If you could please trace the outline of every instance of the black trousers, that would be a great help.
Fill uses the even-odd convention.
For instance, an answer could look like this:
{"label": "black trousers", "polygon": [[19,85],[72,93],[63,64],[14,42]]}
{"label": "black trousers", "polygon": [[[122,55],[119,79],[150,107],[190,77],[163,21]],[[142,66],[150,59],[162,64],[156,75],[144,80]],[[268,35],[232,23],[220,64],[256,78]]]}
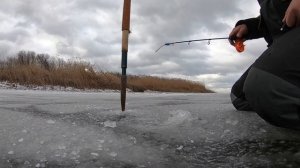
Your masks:
{"label": "black trousers", "polygon": [[231,96],[232,102],[237,110],[250,111],[254,111],[265,120],[270,123],[277,126],[295,129],[300,129],[300,28],[296,28],[275,39],[273,43],[240,78],[232,87]]}

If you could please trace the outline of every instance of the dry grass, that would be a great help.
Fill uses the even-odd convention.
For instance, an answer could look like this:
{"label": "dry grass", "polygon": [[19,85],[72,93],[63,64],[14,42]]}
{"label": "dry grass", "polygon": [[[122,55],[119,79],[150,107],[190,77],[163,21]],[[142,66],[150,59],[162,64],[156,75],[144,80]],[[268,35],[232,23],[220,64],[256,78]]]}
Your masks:
{"label": "dry grass", "polygon": [[128,87],[137,92],[147,90],[163,92],[177,92],[198,93],[202,93],[213,92],[207,89],[206,89],[204,85],[199,83],[185,80],[181,79],[170,79],[157,77],[147,76],[130,76],[128,79]]}
{"label": "dry grass", "polygon": [[[33,52],[28,52],[20,51],[17,56],[0,62],[0,81],[7,81],[11,83],[18,83],[22,85],[32,85],[43,86],[48,85],[68,87],[72,87],[80,89],[107,89],[120,90],[120,75],[116,73],[102,72],[95,72],[93,68],[89,63],[83,62],[66,62],[62,60],[56,60],[45,54],[36,54]],[[144,92],[145,90],[167,92],[186,92],[203,93],[212,92],[204,87],[204,85],[199,83],[178,79],[170,79],[147,76],[128,76],[128,88],[136,92]]]}

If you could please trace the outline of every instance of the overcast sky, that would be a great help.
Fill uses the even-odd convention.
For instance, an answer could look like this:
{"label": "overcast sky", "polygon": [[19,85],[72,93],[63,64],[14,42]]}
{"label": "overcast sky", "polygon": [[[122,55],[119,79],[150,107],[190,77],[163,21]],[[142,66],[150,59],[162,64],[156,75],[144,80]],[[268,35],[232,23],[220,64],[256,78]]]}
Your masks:
{"label": "overcast sky", "polygon": [[[246,51],[240,55],[226,40],[220,41],[212,41],[209,46],[206,42],[202,42],[172,46],[163,48],[158,53],[154,53],[158,47],[167,42],[193,39],[219,37],[227,37],[237,20],[259,16],[259,6],[256,0],[179,0],[132,0],[131,32],[129,48],[128,73],[132,74],[155,75],[171,77],[176,77],[203,82],[208,88],[218,91],[228,91],[232,85],[239,77],[255,60],[266,47],[266,43],[262,40],[246,42]],[[55,57],[88,61],[94,64],[96,68],[106,71],[121,72],[121,24],[123,0],[0,0],[0,54],[2,59],[12,55],[21,50],[28,50],[40,53],[47,53]]]}

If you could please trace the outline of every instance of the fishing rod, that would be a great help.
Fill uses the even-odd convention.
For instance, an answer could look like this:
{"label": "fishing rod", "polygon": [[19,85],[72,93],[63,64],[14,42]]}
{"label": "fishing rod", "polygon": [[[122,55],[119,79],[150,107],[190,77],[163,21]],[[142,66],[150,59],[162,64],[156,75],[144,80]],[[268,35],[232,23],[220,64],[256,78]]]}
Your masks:
{"label": "fishing rod", "polygon": [[243,40],[241,39],[234,39],[227,37],[220,37],[216,38],[208,38],[192,40],[179,41],[166,43],[159,47],[155,52],[157,52],[162,48],[165,46],[168,46],[178,44],[187,43],[189,44],[193,42],[208,41],[208,43],[209,45],[211,41],[218,40],[233,40],[235,41],[234,45],[236,49],[238,52],[242,52],[244,51],[244,47],[245,45],[243,44]]}

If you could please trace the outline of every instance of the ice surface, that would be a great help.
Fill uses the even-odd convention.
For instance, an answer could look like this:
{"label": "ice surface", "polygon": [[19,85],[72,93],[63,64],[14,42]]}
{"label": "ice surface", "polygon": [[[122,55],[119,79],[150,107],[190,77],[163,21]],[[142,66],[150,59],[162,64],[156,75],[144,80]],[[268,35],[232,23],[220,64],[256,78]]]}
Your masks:
{"label": "ice surface", "polygon": [[0,167],[87,167],[91,168],[98,167],[108,168],[137,167],[171,168],[215,167],[300,167],[300,136],[299,132],[275,127],[268,124],[252,112],[236,112],[230,102],[229,94],[184,94],[150,93],[139,94],[129,93],[127,100],[127,109],[124,113],[120,111],[120,93],[86,93],[76,92],[0,90]]}

